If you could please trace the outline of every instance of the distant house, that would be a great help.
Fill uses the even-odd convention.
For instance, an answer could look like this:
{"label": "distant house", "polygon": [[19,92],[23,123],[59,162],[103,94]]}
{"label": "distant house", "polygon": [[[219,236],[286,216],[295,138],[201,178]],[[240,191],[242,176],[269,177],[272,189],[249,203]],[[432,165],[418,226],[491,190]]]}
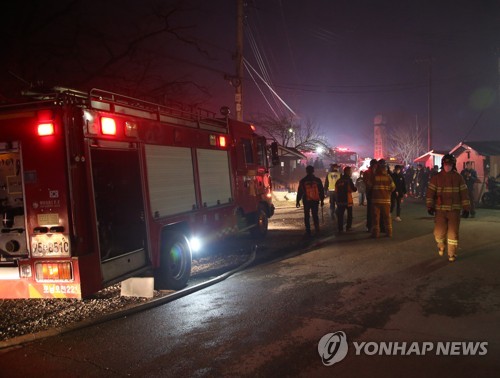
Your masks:
{"label": "distant house", "polygon": [[477,199],[479,199],[486,189],[486,185],[485,178],[490,176],[497,177],[500,173],[500,141],[479,141],[475,142],[463,141],[456,146],[449,152],[457,158],[457,169],[459,172],[465,168],[465,162],[471,162],[472,167],[477,171],[479,182],[476,189]]}
{"label": "distant house", "polygon": [[305,168],[300,169],[300,160],[306,160],[306,156],[295,148],[290,147],[286,147],[279,145],[278,148],[278,153],[280,160],[280,164],[271,168],[271,174],[275,189],[285,189],[294,191],[300,178],[305,175]]}
{"label": "distant house", "polygon": [[438,151],[432,150],[422,155],[414,160],[414,163],[418,164],[422,164],[422,166],[427,167],[431,169],[436,165],[441,168],[441,160],[444,155],[448,153],[447,151]]}

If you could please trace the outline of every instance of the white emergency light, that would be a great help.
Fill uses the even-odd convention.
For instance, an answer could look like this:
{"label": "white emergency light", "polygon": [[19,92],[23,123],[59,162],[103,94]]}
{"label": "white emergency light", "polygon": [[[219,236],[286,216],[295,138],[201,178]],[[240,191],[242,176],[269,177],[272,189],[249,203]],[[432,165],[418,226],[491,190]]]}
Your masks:
{"label": "white emergency light", "polygon": [[192,252],[198,252],[201,250],[202,244],[200,238],[196,237],[192,237],[190,240],[190,244]]}

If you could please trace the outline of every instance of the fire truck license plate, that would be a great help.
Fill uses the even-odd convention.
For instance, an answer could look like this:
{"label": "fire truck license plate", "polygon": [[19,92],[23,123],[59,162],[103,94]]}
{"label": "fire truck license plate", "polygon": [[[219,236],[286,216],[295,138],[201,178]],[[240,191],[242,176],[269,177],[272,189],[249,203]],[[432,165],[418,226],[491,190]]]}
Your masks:
{"label": "fire truck license plate", "polygon": [[32,237],[31,242],[32,248],[32,252],[34,256],[69,256],[70,250],[69,239],[64,235],[60,234],[44,235],[37,235]]}

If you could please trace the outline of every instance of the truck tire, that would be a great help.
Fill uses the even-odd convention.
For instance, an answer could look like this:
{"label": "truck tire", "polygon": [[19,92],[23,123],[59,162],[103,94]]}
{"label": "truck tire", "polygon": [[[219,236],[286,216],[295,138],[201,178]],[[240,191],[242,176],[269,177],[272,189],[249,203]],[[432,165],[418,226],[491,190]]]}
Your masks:
{"label": "truck tire", "polygon": [[259,205],[258,210],[254,213],[252,217],[254,226],[250,230],[252,236],[259,239],[263,238],[267,235],[268,227],[268,218],[267,213],[263,205]]}
{"label": "truck tire", "polygon": [[160,269],[158,273],[159,288],[178,290],[184,288],[189,280],[191,271],[192,253],[187,239],[182,233],[176,232],[168,232],[163,235],[162,240],[162,245],[160,259]]}

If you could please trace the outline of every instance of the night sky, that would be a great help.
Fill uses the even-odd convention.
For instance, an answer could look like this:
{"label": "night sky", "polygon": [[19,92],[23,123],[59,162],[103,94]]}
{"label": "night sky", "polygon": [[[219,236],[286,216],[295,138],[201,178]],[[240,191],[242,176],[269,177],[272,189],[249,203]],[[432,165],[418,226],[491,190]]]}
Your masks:
{"label": "night sky", "polygon": [[[432,97],[433,149],[451,149],[462,140],[500,140],[498,88],[498,60],[500,48],[500,1],[434,1],[288,0],[248,0],[245,9],[245,58],[268,82],[300,119],[315,121],[333,146],[348,146],[369,157],[373,152],[373,118],[378,114],[404,114],[426,128],[428,116],[428,64],[422,61],[432,57]],[[22,84],[11,72],[29,82],[36,80],[64,86],[98,86],[114,90],[119,84],[133,92],[163,94],[164,83],[175,81],[177,92],[165,89],[165,94],[183,101],[196,102],[217,111],[222,104],[234,108],[234,90],[223,75],[235,73],[234,53],[236,41],[236,0],[150,1],[22,1],[11,4],[2,14],[1,33],[3,40],[0,67],[0,94],[5,98]],[[271,109],[249,74],[245,71],[244,90],[244,117],[248,119],[256,113],[287,114],[285,108],[276,101],[261,81],[257,81],[272,107]],[[177,33],[196,44],[188,44],[171,35],[159,34],[132,46],[127,59],[118,59],[134,36],[155,31],[164,24],[151,13],[180,2],[182,9],[169,18],[169,26],[175,27]]]}

